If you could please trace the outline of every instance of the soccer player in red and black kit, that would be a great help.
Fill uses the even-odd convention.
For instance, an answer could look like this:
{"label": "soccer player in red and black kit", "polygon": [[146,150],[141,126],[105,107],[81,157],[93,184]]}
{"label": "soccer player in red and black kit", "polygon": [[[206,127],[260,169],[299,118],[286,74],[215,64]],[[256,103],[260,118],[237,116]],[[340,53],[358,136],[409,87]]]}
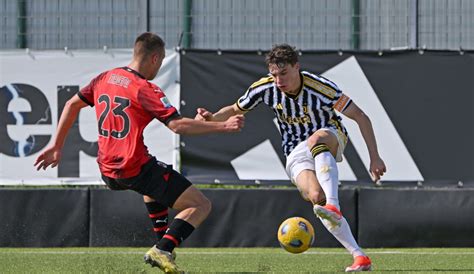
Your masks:
{"label": "soccer player in red and black kit", "polygon": [[[151,33],[144,33],[136,38],[132,62],[126,67],[116,68],[100,74],[68,101],[61,115],[53,144],[44,150],[34,163],[38,170],[57,166],[61,157],[61,150],[68,132],[82,108],[88,106],[95,107],[99,130],[98,145],[99,149],[97,159],[102,177],[107,186],[113,190],[121,190],[130,189],[144,195],[144,200],[155,224],[154,230],[162,237],[145,255],[145,261],[153,266],[157,266],[165,272],[174,273],[179,271],[172,256],[173,249],[189,236],[193,231],[208,215],[211,209],[211,202],[182,175],[150,155],[143,141],[143,130],[155,117],[177,134],[202,134],[218,132],[237,132],[243,127],[244,119],[242,115],[235,115],[223,122],[207,122],[181,117],[176,108],[171,105],[161,89],[148,81],[154,79],[160,68],[165,55],[164,42],[158,35]],[[167,227],[167,214],[168,206],[179,211],[172,223]]]}

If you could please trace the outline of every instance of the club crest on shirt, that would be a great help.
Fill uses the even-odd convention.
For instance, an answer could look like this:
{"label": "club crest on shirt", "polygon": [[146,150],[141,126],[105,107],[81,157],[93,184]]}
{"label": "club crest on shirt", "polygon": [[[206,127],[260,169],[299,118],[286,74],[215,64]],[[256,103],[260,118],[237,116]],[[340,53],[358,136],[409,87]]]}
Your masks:
{"label": "club crest on shirt", "polygon": [[172,107],[172,106],[167,97],[164,97],[160,98],[160,99],[163,104],[165,108],[169,108]]}

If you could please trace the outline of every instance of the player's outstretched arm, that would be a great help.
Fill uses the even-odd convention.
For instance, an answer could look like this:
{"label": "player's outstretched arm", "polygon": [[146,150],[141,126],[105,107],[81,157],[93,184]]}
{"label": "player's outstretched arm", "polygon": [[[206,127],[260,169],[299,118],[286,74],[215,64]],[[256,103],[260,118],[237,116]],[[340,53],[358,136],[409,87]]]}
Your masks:
{"label": "player's outstretched arm", "polygon": [[370,173],[373,181],[377,182],[386,171],[386,167],[378,152],[375,135],[373,129],[372,124],[369,118],[353,101],[342,113],[353,120],[358,124],[360,130],[368,149],[371,163],[370,164]]}
{"label": "player's outstretched arm", "polygon": [[232,104],[234,105],[225,106],[215,113],[213,113],[204,108],[199,108],[197,109],[197,113],[195,117],[195,120],[208,121],[224,121],[235,115],[243,114],[246,112],[244,112],[238,108],[236,104]]}
{"label": "player's outstretched arm", "polygon": [[53,168],[57,166],[61,158],[61,150],[64,145],[65,140],[68,133],[72,125],[76,119],[80,111],[83,107],[88,106],[85,102],[76,95],[67,101],[59,121],[58,126],[54,140],[53,144],[49,146],[39,155],[34,164],[36,166],[37,170],[41,169],[45,170],[49,166],[53,167]]}
{"label": "player's outstretched arm", "polygon": [[172,131],[178,134],[193,135],[212,133],[219,133],[236,132],[240,131],[244,124],[244,115],[235,115],[230,117],[226,120],[222,122],[220,121],[217,122],[213,121],[205,121],[183,117],[175,119],[170,121],[167,125]]}

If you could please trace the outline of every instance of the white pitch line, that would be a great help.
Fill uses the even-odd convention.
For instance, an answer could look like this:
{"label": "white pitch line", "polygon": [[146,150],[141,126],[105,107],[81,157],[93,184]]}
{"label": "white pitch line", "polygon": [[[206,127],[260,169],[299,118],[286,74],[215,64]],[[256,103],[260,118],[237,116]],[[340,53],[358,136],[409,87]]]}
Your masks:
{"label": "white pitch line", "polygon": [[88,254],[92,254],[90,255],[97,254],[143,254],[147,251],[142,252],[134,251],[126,252],[128,251],[12,251],[2,252],[0,249],[0,254],[56,254],[67,255]]}
{"label": "white pitch line", "polygon": [[[0,248],[0,254],[72,254],[70,255],[82,254],[144,254],[145,251],[141,252],[137,251],[10,251],[2,252]],[[435,252],[419,251],[421,252],[413,251],[371,251],[367,252],[367,254],[408,255],[474,255],[474,252]],[[201,252],[197,251],[178,251],[178,256],[179,254],[188,255],[228,255],[251,254],[260,254],[263,252],[231,252],[205,251]],[[313,251],[309,251],[301,254],[304,255],[348,255],[348,252],[335,252]],[[293,255],[289,253],[281,253],[291,255]]]}

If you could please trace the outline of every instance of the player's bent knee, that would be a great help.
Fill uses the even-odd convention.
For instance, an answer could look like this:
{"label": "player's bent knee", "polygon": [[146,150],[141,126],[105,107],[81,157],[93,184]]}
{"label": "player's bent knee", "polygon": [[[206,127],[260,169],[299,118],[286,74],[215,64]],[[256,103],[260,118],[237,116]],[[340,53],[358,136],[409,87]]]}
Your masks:
{"label": "player's bent knee", "polygon": [[202,200],[202,201],[199,206],[200,209],[202,214],[207,217],[210,213],[212,209],[212,204],[210,200],[205,197]]}
{"label": "player's bent knee", "polygon": [[313,148],[317,143],[318,145],[319,139],[320,141],[320,136],[314,134],[310,136],[307,140],[307,145],[309,149]]}
{"label": "player's bent knee", "polygon": [[200,191],[196,189],[197,190],[195,203],[194,202],[194,207],[198,210],[200,215],[205,216],[206,216],[210,213],[212,206],[211,201]]}

